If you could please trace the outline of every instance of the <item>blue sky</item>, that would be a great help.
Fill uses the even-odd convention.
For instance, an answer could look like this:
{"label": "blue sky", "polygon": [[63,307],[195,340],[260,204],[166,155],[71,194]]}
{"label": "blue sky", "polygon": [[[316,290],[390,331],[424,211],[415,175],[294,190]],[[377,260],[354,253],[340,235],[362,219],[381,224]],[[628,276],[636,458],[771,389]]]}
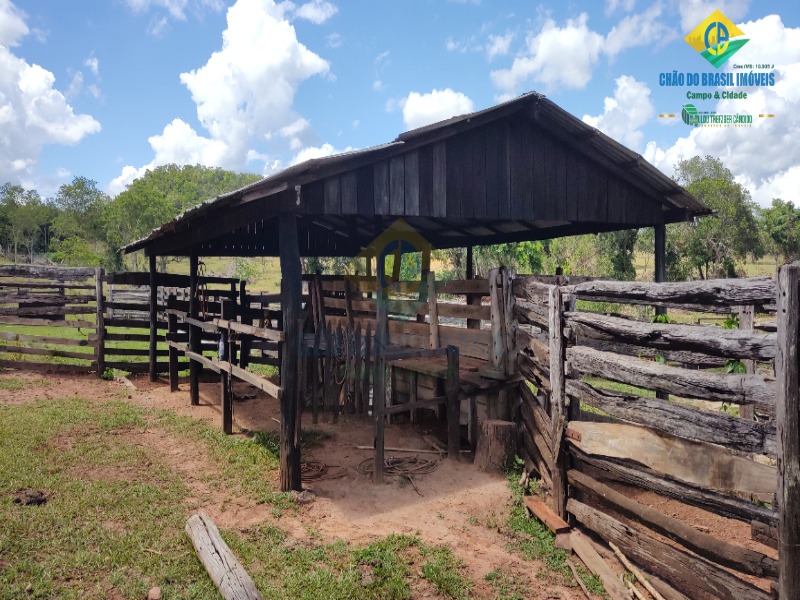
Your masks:
{"label": "blue sky", "polygon": [[[0,0],[0,182],[18,182],[47,196],[77,175],[87,176],[114,195],[147,169],[169,162],[203,164],[266,175],[306,158],[387,142],[409,128],[492,105],[533,89],[629,146],[669,174],[679,158],[710,154],[721,157],[761,205],[778,196],[800,203],[800,12],[796,2],[757,3],[746,0],[618,0],[548,3],[478,0],[335,1],[209,0],[114,0],[99,2],[65,2],[61,0]],[[775,86],[743,88],[749,99],[694,101],[698,109],[755,115],[753,127],[692,129],[677,119],[659,118],[660,113],[679,113],[689,91],[723,91],[713,88],[659,86],[659,72],[715,72],[682,38],[717,8],[741,28],[750,40],[720,71],[731,71],[735,64],[770,64]]]}

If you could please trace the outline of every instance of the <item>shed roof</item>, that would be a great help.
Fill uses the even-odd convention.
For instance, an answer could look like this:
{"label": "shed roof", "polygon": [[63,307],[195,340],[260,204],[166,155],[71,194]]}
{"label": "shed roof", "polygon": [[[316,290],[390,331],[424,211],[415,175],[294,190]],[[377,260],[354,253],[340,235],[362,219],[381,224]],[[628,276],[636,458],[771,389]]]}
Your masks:
{"label": "shed roof", "polygon": [[297,212],[302,256],[355,256],[397,218],[403,218],[437,248],[553,238],[568,235],[634,228],[687,220],[710,212],[705,206],[639,155],[565,111],[539,93],[531,92],[506,103],[402,133],[393,143],[306,161],[238,190],[200,204],[123,249],[128,252],[144,249],[147,254],[222,256],[278,256],[278,213]]}

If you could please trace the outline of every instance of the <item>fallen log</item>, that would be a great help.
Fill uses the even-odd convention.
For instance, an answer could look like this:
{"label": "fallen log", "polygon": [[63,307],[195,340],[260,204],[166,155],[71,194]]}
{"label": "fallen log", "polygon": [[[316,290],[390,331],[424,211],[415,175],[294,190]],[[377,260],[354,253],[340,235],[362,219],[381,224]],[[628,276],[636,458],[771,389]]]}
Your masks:
{"label": "fallen log", "polygon": [[205,512],[201,511],[189,518],[185,530],[191,540],[200,559],[220,593],[225,600],[263,600],[250,577],[221,537],[215,524]]}
{"label": "fallen log", "polygon": [[[578,556],[590,571],[599,577],[603,584],[606,592],[612,600],[631,599],[631,593],[624,584],[622,579],[600,555],[595,549],[590,540],[579,531],[573,531],[571,534],[571,539],[570,543],[573,550]],[[569,499],[568,504],[573,501]]]}

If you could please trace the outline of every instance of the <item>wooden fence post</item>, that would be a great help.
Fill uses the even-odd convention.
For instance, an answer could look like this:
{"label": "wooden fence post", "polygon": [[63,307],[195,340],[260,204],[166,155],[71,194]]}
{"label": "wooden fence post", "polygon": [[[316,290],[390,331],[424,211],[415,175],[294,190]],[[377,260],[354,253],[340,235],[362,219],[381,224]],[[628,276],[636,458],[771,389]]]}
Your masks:
{"label": "wooden fence post", "polygon": [[455,461],[460,461],[460,431],[459,366],[459,352],[457,347],[448,344],[446,351],[447,359],[447,374],[445,386],[447,401],[448,454],[448,459]]}
{"label": "wooden fence post", "polygon": [[102,378],[105,371],[105,325],[104,316],[105,306],[103,292],[103,286],[104,270],[98,266],[95,271],[96,310],[95,351],[98,377]]}
{"label": "wooden fence post", "polygon": [[[199,318],[199,302],[197,297],[198,285],[198,255],[194,252],[190,257],[190,271],[189,275],[190,279],[189,300],[189,316],[194,319]],[[190,397],[191,405],[199,405],[199,379],[202,368],[201,364],[194,360],[190,359]],[[189,336],[188,344],[191,351],[197,353],[202,353],[201,338],[201,332],[200,328],[194,325],[189,325]]]}
{"label": "wooden fence post", "polygon": [[[178,382],[179,364],[178,349],[168,344],[168,356],[169,374],[170,392],[176,392],[178,389]],[[168,313],[167,317],[168,323],[168,341],[170,336],[177,337],[178,325],[177,315]],[[175,309],[177,305],[176,296],[171,292],[167,299],[167,310]],[[177,341],[174,338],[172,342]]]}
{"label": "wooden fence post", "polygon": [[[221,403],[223,432],[226,434],[232,434],[233,410],[233,398],[231,386],[231,377],[229,372],[220,368]],[[231,342],[230,329],[226,328],[221,328],[220,353],[219,360],[228,362],[229,368],[234,362],[233,354],[234,352]],[[234,308],[230,300],[221,300],[221,319],[228,320],[233,318]]]}
{"label": "wooden fence post", "polygon": [[[250,311],[250,306],[247,300],[246,279],[239,282],[239,304],[241,315],[241,321],[243,324],[252,325],[253,323],[252,313]],[[248,368],[252,341],[250,337],[244,337],[240,343],[240,350],[239,363],[242,368]]]}
{"label": "wooden fence post", "polygon": [[776,408],[777,443],[777,482],[779,567],[780,573],[778,587],[780,600],[800,598],[800,369],[798,347],[800,340],[800,262],[778,268],[777,314],[778,318],[778,349],[776,360],[777,403]]}
{"label": "wooden fence post", "polygon": [[[739,329],[745,331],[752,332],[754,328],[754,317],[755,307],[751,305],[738,307],[739,325]],[[755,419],[754,406],[753,404],[739,406],[740,418],[746,419],[751,421]],[[746,374],[755,374],[755,361],[750,359],[743,360]]]}
{"label": "wooden fence post", "polygon": [[551,438],[554,461],[552,476],[554,510],[561,518],[566,518],[567,483],[566,470],[566,462],[567,458],[562,445],[566,414],[565,373],[564,375],[565,357],[563,338],[563,300],[561,290],[557,285],[549,289],[549,316],[548,320],[550,381],[551,385],[550,405],[552,424]]}
{"label": "wooden fence post", "polygon": [[386,396],[385,377],[386,373],[385,352],[387,329],[387,314],[386,297],[388,290],[380,288],[384,278],[385,258],[378,256],[377,267],[377,287],[375,296],[376,304],[376,325],[374,351],[375,371],[373,389],[373,408],[375,423],[374,450],[373,483],[383,483],[385,420],[384,408],[385,410]]}
{"label": "wooden fence post", "polygon": [[150,334],[149,345],[149,367],[148,365],[149,378],[151,382],[157,381],[157,338],[158,290],[156,274],[156,255],[149,255],[149,330]]}

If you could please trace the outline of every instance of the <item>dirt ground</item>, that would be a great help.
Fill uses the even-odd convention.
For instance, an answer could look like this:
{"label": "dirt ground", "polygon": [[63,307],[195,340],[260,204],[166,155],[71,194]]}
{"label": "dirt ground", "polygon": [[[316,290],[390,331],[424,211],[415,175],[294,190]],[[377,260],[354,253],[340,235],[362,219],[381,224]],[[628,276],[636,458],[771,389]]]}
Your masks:
{"label": "dirt ground", "polygon": [[[552,578],[540,576],[548,570],[541,562],[525,560],[508,550],[509,532],[504,527],[509,511],[510,493],[503,475],[481,472],[468,463],[453,463],[443,459],[432,474],[415,477],[412,482],[388,477],[384,485],[375,485],[355,468],[373,453],[355,446],[372,446],[372,423],[357,416],[342,416],[336,424],[321,419],[312,425],[310,415],[303,414],[303,429],[312,427],[327,432],[331,437],[312,451],[315,458],[328,464],[330,472],[343,473],[340,478],[314,482],[305,486],[315,494],[314,502],[275,517],[272,507],[212,489],[203,481],[215,467],[199,445],[158,430],[127,432],[128,442],[150,450],[184,477],[191,494],[186,500],[187,514],[203,508],[222,527],[245,531],[265,522],[283,528],[297,544],[329,542],[341,539],[360,544],[394,533],[416,534],[430,544],[447,544],[464,563],[474,583],[474,597],[493,598],[496,593],[483,577],[498,567],[525,584],[532,598],[584,599],[581,590],[560,585]],[[138,405],[171,411],[205,421],[216,428],[221,428],[219,382],[201,383],[200,406],[190,406],[187,382],[181,384],[177,393],[170,393],[166,380],[151,384],[145,376],[125,381],[107,382],[87,376],[48,376],[14,373],[27,384],[20,390],[0,389],[0,404],[19,404],[42,398],[81,396],[100,400],[123,397]],[[613,485],[632,498],[722,539],[776,558],[778,552],[751,539],[749,524],[722,517],[642,490]],[[238,399],[234,406],[234,436],[257,431],[278,431],[278,401],[238,381],[233,386]],[[387,424],[386,447],[433,449],[425,440],[435,433],[422,424]],[[756,585],[768,590],[767,580],[738,575]],[[437,597],[434,591],[420,590],[420,597]],[[409,456],[386,451],[388,456]],[[436,454],[418,455],[427,459]],[[610,554],[609,562],[618,568]]]}
{"label": "dirt ground", "polygon": [[[286,531],[297,544],[331,542],[341,539],[361,545],[393,533],[417,535],[429,544],[447,544],[463,562],[474,585],[472,597],[493,598],[497,593],[483,577],[499,567],[527,589],[531,598],[583,599],[581,589],[562,586],[555,578],[540,575],[548,571],[542,562],[526,560],[508,550],[510,532],[505,529],[510,503],[510,491],[503,475],[481,472],[468,463],[453,463],[442,459],[433,473],[413,478],[413,483],[388,476],[384,485],[375,485],[355,468],[373,453],[354,448],[358,445],[372,446],[372,424],[358,416],[340,417],[339,422],[312,425],[310,415],[303,414],[303,428],[321,429],[332,436],[312,451],[315,458],[326,463],[331,472],[344,472],[342,477],[304,485],[315,494],[314,502],[275,517],[273,507],[213,489],[203,481],[215,467],[199,445],[159,430],[125,431],[126,442],[149,450],[183,476],[191,495],[186,500],[188,514],[202,508],[222,527],[244,532],[261,524],[273,524]],[[221,428],[218,382],[201,383],[200,406],[190,406],[187,382],[181,384],[178,393],[170,393],[167,381],[152,383],[145,378],[107,382],[88,376],[34,375],[16,372],[13,376],[26,382],[25,388],[16,391],[0,390],[0,403],[17,404],[44,398],[76,396],[101,400],[124,397],[141,406],[172,410]],[[237,397],[234,410],[234,436],[256,431],[278,431],[278,401],[238,381],[234,387]],[[433,433],[420,424],[387,424],[386,447],[432,449],[422,437]],[[434,590],[420,590],[418,597],[439,597]],[[423,458],[436,458],[436,454],[419,454]],[[387,456],[408,456],[387,451]]]}

